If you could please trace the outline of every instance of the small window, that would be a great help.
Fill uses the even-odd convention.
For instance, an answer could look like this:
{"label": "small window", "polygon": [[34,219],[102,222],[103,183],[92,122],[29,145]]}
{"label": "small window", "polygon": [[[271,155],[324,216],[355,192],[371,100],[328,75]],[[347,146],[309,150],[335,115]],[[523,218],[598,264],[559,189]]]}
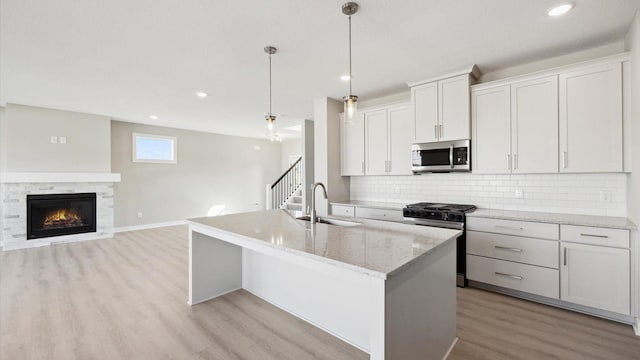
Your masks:
{"label": "small window", "polygon": [[168,163],[173,164],[177,163],[177,137],[133,133],[133,162],[162,163]]}

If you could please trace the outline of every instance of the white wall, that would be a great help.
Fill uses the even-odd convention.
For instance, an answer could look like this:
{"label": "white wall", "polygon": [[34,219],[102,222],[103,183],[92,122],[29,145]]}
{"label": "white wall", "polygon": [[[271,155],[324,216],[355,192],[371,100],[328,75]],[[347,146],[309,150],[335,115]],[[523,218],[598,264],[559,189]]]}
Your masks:
{"label": "white wall", "polygon": [[[281,164],[280,145],[266,140],[206,133],[114,121],[111,128],[113,171],[121,174],[122,181],[114,186],[115,228],[176,221],[196,217],[206,216],[214,206],[224,206],[223,213],[245,212],[265,208],[265,185],[276,180],[280,173]],[[178,164],[168,164],[132,163],[132,132],[173,136],[178,138]],[[142,212],[143,218],[136,217],[138,212]]]}
{"label": "white wall", "polygon": [[[362,200],[405,203],[430,202],[466,203],[483,208],[566,213],[611,216],[626,216],[626,174],[576,174],[526,175],[475,175],[467,173],[450,173],[448,174],[427,174],[411,176],[371,176],[351,178],[351,200]],[[609,191],[613,197],[611,201],[600,201],[600,191]],[[515,198],[515,190],[523,190],[523,198]]]}
{"label": "white wall", "polygon": [[294,156],[299,157],[303,155],[302,146],[302,142],[300,138],[294,139],[285,140],[280,144],[281,148],[281,173],[285,172],[290,167],[289,160],[290,156]]}
{"label": "white wall", "polygon": [[[2,152],[4,155],[3,170],[9,172],[111,172],[110,129],[110,118],[103,116],[12,104],[7,104],[5,117],[4,131],[1,135]],[[50,140],[52,136],[66,136],[66,144],[57,143],[53,144]]]}
{"label": "white wall", "polygon": [[[340,172],[340,132],[339,115],[343,110],[343,106],[342,102],[325,97],[314,100],[314,131],[315,181],[323,183],[327,189],[329,201],[343,201],[349,199],[349,177],[341,177]],[[315,194],[317,215],[324,215],[328,214],[328,201],[324,200],[321,194]]]}

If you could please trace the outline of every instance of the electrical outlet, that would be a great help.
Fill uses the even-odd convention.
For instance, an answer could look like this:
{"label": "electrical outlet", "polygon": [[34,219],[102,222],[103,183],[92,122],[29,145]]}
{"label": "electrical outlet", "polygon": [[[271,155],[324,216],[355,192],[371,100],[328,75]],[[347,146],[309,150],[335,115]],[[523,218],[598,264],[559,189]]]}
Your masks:
{"label": "electrical outlet", "polygon": [[54,144],[58,143],[58,139],[57,136],[51,136],[50,141],[53,145]]}
{"label": "electrical outlet", "polygon": [[140,219],[144,218],[143,217],[143,216],[142,212],[138,212],[137,214],[137,218]]}
{"label": "electrical outlet", "polygon": [[612,201],[612,192],[607,190],[601,190],[599,193],[600,200],[603,201],[608,202]]}
{"label": "electrical outlet", "polygon": [[65,136],[60,136],[59,139],[59,143],[62,144],[66,144],[67,140]]}
{"label": "electrical outlet", "polygon": [[518,189],[514,191],[514,194],[515,198],[522,198],[524,197],[523,190],[519,189]]}

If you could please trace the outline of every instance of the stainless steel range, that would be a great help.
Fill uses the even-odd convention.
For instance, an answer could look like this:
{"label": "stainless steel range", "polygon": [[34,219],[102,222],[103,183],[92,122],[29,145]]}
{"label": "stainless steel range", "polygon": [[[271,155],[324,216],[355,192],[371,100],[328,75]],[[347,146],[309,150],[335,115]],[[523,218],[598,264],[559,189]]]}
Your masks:
{"label": "stainless steel range", "polygon": [[477,208],[472,205],[446,204],[437,203],[425,203],[408,204],[403,210],[403,222],[409,224],[422,225],[463,230],[462,234],[457,240],[457,285],[464,288],[467,285],[466,272],[466,246],[465,225],[466,213],[473,211]]}

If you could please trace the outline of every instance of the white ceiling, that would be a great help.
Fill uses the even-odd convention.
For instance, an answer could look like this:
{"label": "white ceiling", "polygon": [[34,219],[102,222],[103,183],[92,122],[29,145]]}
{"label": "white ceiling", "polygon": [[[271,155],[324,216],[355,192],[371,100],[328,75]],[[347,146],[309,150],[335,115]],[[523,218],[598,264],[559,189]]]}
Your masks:
{"label": "white ceiling", "polygon": [[[268,63],[262,47],[273,44],[279,51],[273,57],[273,112],[280,115],[276,123],[281,129],[295,124],[302,118],[313,119],[313,98],[326,96],[338,99],[347,94],[348,86],[338,78],[348,70],[347,19],[340,11],[343,0],[253,0],[247,1],[213,0],[162,1],[154,0],[0,0],[0,104],[15,103],[107,115],[122,120],[252,137],[264,137],[264,114],[268,109]],[[359,0],[360,11],[353,16],[353,44],[354,92],[361,100],[406,90],[406,82],[440,74],[475,63],[485,72],[622,40],[636,10],[640,8],[640,0],[574,0],[576,8],[563,18],[551,18],[545,15],[547,9],[563,0]],[[193,94],[204,90],[210,97],[201,100]],[[158,120],[148,119],[150,113],[159,116]]]}

